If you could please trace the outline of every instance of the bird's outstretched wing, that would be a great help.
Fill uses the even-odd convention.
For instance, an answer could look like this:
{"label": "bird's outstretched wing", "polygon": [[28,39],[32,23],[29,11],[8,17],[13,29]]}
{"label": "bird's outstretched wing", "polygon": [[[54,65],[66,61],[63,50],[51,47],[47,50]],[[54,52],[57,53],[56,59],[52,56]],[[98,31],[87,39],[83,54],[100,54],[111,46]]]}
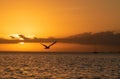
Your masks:
{"label": "bird's outstretched wing", "polygon": [[56,43],[56,41],[53,42],[53,43],[48,46],[49,47],[50,47]]}
{"label": "bird's outstretched wing", "polygon": [[42,45],[47,48],[48,46],[44,44],[40,43]]}

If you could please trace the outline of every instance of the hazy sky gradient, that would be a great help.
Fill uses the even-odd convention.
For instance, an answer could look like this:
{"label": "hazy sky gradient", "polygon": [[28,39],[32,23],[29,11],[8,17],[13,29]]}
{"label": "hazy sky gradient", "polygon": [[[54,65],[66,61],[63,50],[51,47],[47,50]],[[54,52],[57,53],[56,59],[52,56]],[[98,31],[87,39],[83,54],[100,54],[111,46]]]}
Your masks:
{"label": "hazy sky gradient", "polygon": [[12,34],[17,34],[32,35],[36,35],[39,37],[47,37],[51,36],[58,37],[62,37],[80,33],[85,32],[96,32],[110,30],[120,32],[120,0],[0,0],[0,37],[6,36]]}

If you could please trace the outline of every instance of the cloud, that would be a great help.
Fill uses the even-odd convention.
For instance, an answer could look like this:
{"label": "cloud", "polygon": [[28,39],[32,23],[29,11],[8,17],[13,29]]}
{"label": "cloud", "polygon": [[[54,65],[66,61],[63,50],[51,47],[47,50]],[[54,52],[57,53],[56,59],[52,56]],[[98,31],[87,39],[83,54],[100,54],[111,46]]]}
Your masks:
{"label": "cloud", "polygon": [[19,40],[10,40],[2,38],[0,38],[0,44],[9,44],[13,43],[11,44],[18,43],[19,43]]}
{"label": "cloud", "polygon": [[29,40],[31,39],[23,35],[18,35],[19,37],[25,40]]}
{"label": "cloud", "polygon": [[13,36],[9,36],[13,39],[15,39],[15,37]]}
{"label": "cloud", "polygon": [[61,41],[71,42],[72,43],[87,44],[92,44],[107,45],[120,45],[120,33],[116,33],[111,31],[106,31],[106,32],[92,33],[91,32],[80,34],[75,35],[71,36],[68,37],[63,40],[61,38]]}
{"label": "cloud", "polygon": [[91,45],[95,44],[102,45],[119,45],[120,47],[120,33],[116,33],[111,31],[107,31],[105,32],[100,32],[96,33],[88,32],[80,34],[73,35],[65,38],[39,38],[35,37],[32,39],[27,37],[23,35],[19,35],[19,37],[24,39],[25,40],[20,40],[16,39],[12,40],[14,39],[11,40],[0,38],[0,44],[5,43],[9,43],[7,44],[12,43],[27,42],[31,43],[32,42],[37,42],[35,43],[44,42],[48,42],[55,41],[55,40],[62,43],[72,43],[83,44],[87,45],[91,44]]}

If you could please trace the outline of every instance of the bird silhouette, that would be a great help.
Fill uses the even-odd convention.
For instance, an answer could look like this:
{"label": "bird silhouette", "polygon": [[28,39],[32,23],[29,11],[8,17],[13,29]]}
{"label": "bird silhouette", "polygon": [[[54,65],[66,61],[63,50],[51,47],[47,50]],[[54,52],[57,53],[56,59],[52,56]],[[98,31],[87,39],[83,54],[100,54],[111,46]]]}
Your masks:
{"label": "bird silhouette", "polygon": [[39,43],[45,47],[45,49],[51,49],[49,48],[57,42],[55,40],[54,42],[47,46],[47,45],[41,43]]}

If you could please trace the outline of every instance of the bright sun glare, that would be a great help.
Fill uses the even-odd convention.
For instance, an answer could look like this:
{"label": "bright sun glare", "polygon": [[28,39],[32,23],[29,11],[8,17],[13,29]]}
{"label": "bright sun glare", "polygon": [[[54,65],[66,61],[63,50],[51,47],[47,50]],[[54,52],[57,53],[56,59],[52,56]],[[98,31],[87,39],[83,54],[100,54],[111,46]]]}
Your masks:
{"label": "bright sun glare", "polygon": [[19,37],[19,34],[13,34],[9,36],[12,36],[20,40],[24,40],[24,39]]}
{"label": "bright sun glare", "polygon": [[22,45],[26,43],[23,42],[18,43]]}

